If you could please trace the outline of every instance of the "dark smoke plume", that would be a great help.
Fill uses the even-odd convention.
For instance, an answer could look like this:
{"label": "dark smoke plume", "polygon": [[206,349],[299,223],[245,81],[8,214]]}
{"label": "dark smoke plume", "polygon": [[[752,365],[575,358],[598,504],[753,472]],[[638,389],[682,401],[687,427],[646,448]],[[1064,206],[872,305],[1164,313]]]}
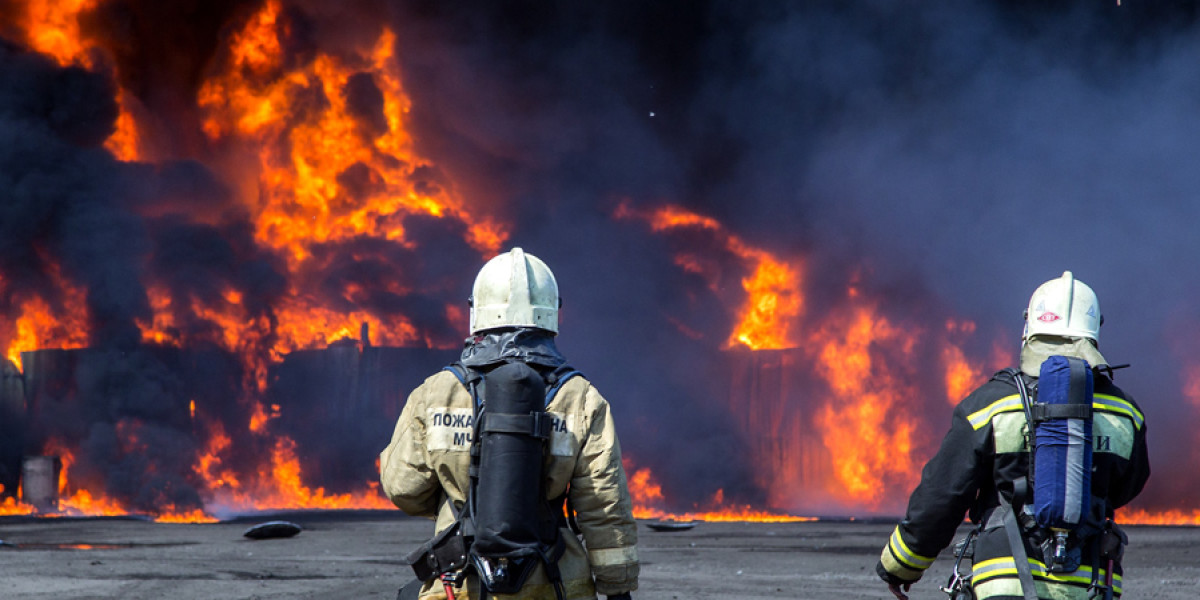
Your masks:
{"label": "dark smoke plume", "polygon": [[[959,340],[970,356],[985,359],[997,343],[1016,354],[1022,308],[1035,286],[1069,268],[1099,293],[1106,319],[1101,348],[1113,363],[1134,363],[1117,378],[1146,411],[1156,472],[1141,505],[1158,509],[1200,494],[1200,478],[1167,468],[1167,449],[1189,445],[1200,408],[1194,388],[1200,317],[1190,303],[1200,286],[1186,259],[1200,251],[1191,230],[1200,175],[1189,165],[1200,139],[1197,3],[969,1],[940,6],[878,0],[810,2],[605,2],[584,6],[527,2],[285,2],[283,42],[295,63],[374,40],[384,23],[394,29],[414,138],[439,171],[421,172],[423,186],[453,186],[471,207],[511,225],[513,244],[545,259],[556,272],[564,298],[560,347],[611,401],[628,452],[650,466],[682,508],[723,488],[727,497],[758,503],[766,494],[744,461],[754,433],[730,430],[729,338],[745,266],[698,234],[652,234],[640,221],[614,218],[617,206],[677,204],[719,220],[733,233],[781,257],[804,257],[807,313],[835,312],[851,281],[868,297],[885,298],[888,319],[936,332],[948,318],[973,319],[977,332]],[[223,60],[221,45],[258,2],[167,3],[108,1],[84,16],[85,30],[108,50],[111,70],[66,69],[8,43],[0,49],[0,312],[10,323],[22,302],[33,295],[57,306],[53,269],[86,291],[94,347],[114,354],[111,366],[82,378],[84,388],[113,389],[74,434],[100,460],[122,463],[121,473],[155,470],[114,449],[113,430],[134,418],[171,461],[178,406],[151,411],[144,400],[155,392],[184,401],[208,373],[206,409],[244,424],[246,407],[236,400],[243,376],[234,358],[210,346],[217,329],[189,308],[220,305],[224,289],[239,291],[249,314],[267,319],[289,283],[281,255],[257,245],[232,183],[214,166],[232,150],[205,141],[194,96],[205,77]],[[453,347],[467,327],[444,314],[446,303],[462,304],[482,259],[465,242],[462,222],[413,216],[403,222],[411,246],[369,238],[320,245],[292,282],[336,310],[407,316],[436,347]],[[276,367],[273,400],[297,403],[275,425],[302,442],[301,454],[362,463],[346,473],[322,462],[318,479],[363,481],[389,432],[355,428],[355,422],[379,420],[378,409],[355,400],[334,409],[327,397],[364,391],[298,385],[293,365]],[[113,125],[116,84],[136,96],[157,163],[118,163],[99,146]],[[183,361],[139,345],[138,321],[149,317],[148,284],[169,289],[181,338],[195,341],[203,360]],[[917,397],[906,406],[923,418],[917,446],[930,453],[948,417],[937,370],[901,370]],[[353,77],[343,91],[365,136],[381,132],[378,83],[364,74]],[[346,207],[376,189],[379,175],[360,164],[339,175]],[[186,469],[159,467],[176,475],[157,486],[185,505],[196,501]],[[706,276],[682,270],[674,261],[681,252],[704,257]],[[386,385],[407,389],[421,380],[414,377]]]}
{"label": "dark smoke plume", "polygon": [[[593,373],[636,435],[628,445],[637,455],[662,457],[656,469],[677,489],[687,485],[688,462],[726,455],[720,442],[700,455],[681,445],[713,431],[711,420],[679,418],[693,406],[718,406],[727,391],[706,386],[692,375],[721,360],[715,349],[730,322],[719,307],[703,306],[704,289],[670,264],[670,249],[609,219],[614,197],[632,197],[637,204],[677,203],[717,218],[737,232],[782,255],[804,254],[813,267],[805,287],[820,314],[828,290],[844,290],[848,272],[863,272],[862,286],[902,302],[891,314],[936,327],[949,315],[970,318],[980,326],[964,343],[973,356],[986,357],[997,339],[1015,355],[1024,305],[1035,286],[1069,268],[1099,293],[1106,318],[1102,348],[1114,363],[1134,362],[1117,380],[1140,400],[1148,417],[1154,463],[1166,465],[1163,448],[1185,443],[1200,408],[1180,396],[1196,363],[1196,312],[1189,307],[1200,281],[1179,258],[1197,254],[1191,193],[1200,183],[1188,162],[1197,145],[1196,3],[976,2],[932,6],[883,1],[802,3],[740,2],[609,3],[569,8],[527,4],[405,2],[394,20],[422,147],[447,169],[488,187],[469,191],[501,204],[519,225],[514,240],[558,266],[568,312],[561,345]],[[1200,492],[1200,479],[1161,468],[1142,502],[1159,507]],[[927,448],[943,432],[945,408],[934,407],[922,433]],[[698,345],[663,327],[668,316],[708,334]],[[741,467],[717,467],[704,483],[717,486]],[[916,373],[919,387],[939,390],[935,373]]]}

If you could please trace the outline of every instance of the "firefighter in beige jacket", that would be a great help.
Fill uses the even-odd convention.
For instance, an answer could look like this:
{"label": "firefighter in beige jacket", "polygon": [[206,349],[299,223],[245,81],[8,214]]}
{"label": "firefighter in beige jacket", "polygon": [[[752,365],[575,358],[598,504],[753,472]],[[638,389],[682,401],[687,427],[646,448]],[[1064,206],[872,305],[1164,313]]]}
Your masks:
{"label": "firefighter in beige jacket", "polygon": [[[566,599],[594,599],[598,592],[611,600],[626,599],[637,586],[639,566],[636,548],[636,529],[616,432],[608,403],[586,378],[571,370],[553,343],[557,328],[558,293],[553,274],[539,259],[516,248],[489,261],[479,273],[472,294],[471,331],[460,364],[470,368],[517,359],[548,375],[548,384],[559,386],[546,410],[553,422],[543,467],[547,499],[569,498],[583,542],[567,527],[560,528],[566,549],[557,563]],[[467,499],[474,410],[472,395],[454,372],[444,370],[432,376],[410,394],[389,445],[381,454],[381,480],[385,493],[404,513],[435,518],[438,533],[455,523],[455,512]],[[540,565],[518,594],[494,597],[554,600],[556,590]],[[471,576],[452,590],[457,600],[480,598],[478,577]],[[432,579],[421,588],[421,599],[446,598],[442,582]]]}

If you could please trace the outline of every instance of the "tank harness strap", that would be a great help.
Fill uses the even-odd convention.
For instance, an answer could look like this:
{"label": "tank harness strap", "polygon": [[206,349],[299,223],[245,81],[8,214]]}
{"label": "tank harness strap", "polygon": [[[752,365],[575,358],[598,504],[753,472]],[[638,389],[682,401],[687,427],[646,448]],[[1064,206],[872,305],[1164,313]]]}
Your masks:
{"label": "tank harness strap", "polygon": [[1021,584],[1024,600],[1038,600],[1037,593],[1024,543],[1013,507],[1001,497],[1001,505],[998,509],[1001,513],[1003,526],[1007,536],[1018,577]]}
{"label": "tank harness strap", "polygon": [[1031,412],[1034,422],[1042,422],[1051,419],[1060,419],[1064,418],[1081,419],[1091,419],[1093,412],[1093,407],[1089,404],[1076,403],[1064,404],[1053,404],[1037,403],[1032,406]]}
{"label": "tank harness strap", "polygon": [[537,552],[543,564],[548,580],[552,583],[557,600],[565,600],[565,585],[558,565],[558,561],[565,552],[565,542],[560,534],[557,538],[554,546],[549,553],[545,552],[541,547],[537,548]]}
{"label": "tank harness strap", "polygon": [[553,418],[543,412],[523,415],[517,414],[492,413],[487,415],[485,420],[481,425],[483,433],[507,433],[527,435],[541,439],[549,439],[553,429]]}
{"label": "tank harness strap", "polygon": [[[478,440],[480,419],[480,415],[482,408],[478,387],[482,380],[482,376],[478,371],[471,369],[460,363],[456,362],[441,369],[452,373],[463,386],[467,388],[473,399],[473,416],[474,430],[472,434],[472,440]],[[469,479],[473,481],[478,477],[479,449],[478,444],[472,443],[470,447],[470,460],[468,470]]]}
{"label": "tank harness strap", "polygon": [[450,372],[465,386],[467,386],[467,380],[468,376],[466,368],[460,364],[456,363],[443,367],[442,370]]}
{"label": "tank harness strap", "polygon": [[481,407],[480,395],[477,389],[483,380],[482,374],[475,370],[467,367],[459,363],[455,363],[442,368],[443,370],[451,372],[459,381],[471,394],[474,401],[476,413]]}

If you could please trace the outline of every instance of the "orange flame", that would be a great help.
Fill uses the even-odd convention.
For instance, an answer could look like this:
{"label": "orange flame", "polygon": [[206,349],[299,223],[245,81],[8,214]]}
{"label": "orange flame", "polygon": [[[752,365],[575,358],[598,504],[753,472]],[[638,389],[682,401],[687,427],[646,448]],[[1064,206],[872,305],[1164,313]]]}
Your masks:
{"label": "orange flame", "polygon": [[[730,408],[742,431],[753,432],[748,441],[761,470],[757,475],[772,507],[837,505],[840,510],[879,510],[903,488],[919,474],[914,437],[918,426],[910,407],[923,395],[911,382],[908,365],[922,365],[915,348],[926,333],[919,326],[898,324],[881,314],[874,300],[862,292],[856,275],[846,289],[840,304],[817,316],[805,313],[801,258],[783,259],[745,242],[716,220],[673,205],[642,211],[625,202],[616,209],[615,217],[645,220],[654,232],[670,232],[687,228],[713,236],[717,247],[743,260],[748,274],[741,280],[747,296],[726,347],[756,351],[740,360]],[[979,370],[951,340],[973,334],[974,323],[951,321],[945,335],[934,339],[942,358],[947,396],[958,402],[978,381]],[[720,292],[721,275],[707,256],[687,251],[676,256],[676,265],[705,278],[713,292]],[[818,375],[827,389],[790,390],[787,373],[801,370]],[[797,407],[795,395],[804,394],[804,408]]]}
{"label": "orange flame", "polygon": [[[408,318],[326,307],[309,294],[302,274],[321,270],[318,246],[364,236],[408,245],[403,223],[408,214],[457,219],[466,225],[468,242],[484,256],[496,253],[509,237],[505,226],[457,195],[451,184],[422,175],[435,167],[417,153],[406,125],[410,102],[397,75],[393,33],[386,29],[358,53],[317,53],[301,64],[284,55],[282,40],[290,25],[279,0],[268,0],[228,38],[229,46],[198,93],[202,129],[212,147],[250,158],[233,177],[253,219],[256,239],[286,259],[290,287],[269,316],[250,312],[237,289],[226,289],[218,300],[174,297],[168,289],[148,285],[153,317],[140,325],[146,343],[182,346],[192,341],[182,319],[192,318],[212,324],[219,332],[212,341],[246,361],[245,404],[249,409],[248,432],[265,437],[280,408],[262,404],[268,365],[290,352],[353,337],[366,322],[384,344],[434,346]],[[798,415],[774,404],[742,416],[748,430],[770,431],[774,446],[757,448],[759,463],[771,466],[770,505],[783,506],[813,483],[794,474],[813,473],[824,494],[872,508],[878,506],[885,491],[915,475],[914,428],[903,403],[917,394],[881,357],[880,349],[909,359],[921,330],[888,320],[855,286],[846,291],[844,306],[818,318],[806,314],[803,257],[780,257],[745,240],[714,219],[673,205],[640,212],[624,202],[615,216],[645,220],[655,232],[697,230],[711,236],[722,251],[737,258],[744,269],[734,327],[723,345],[731,350],[795,350],[795,355],[813,365],[827,388],[808,414]],[[372,481],[353,494],[332,494],[304,483],[294,440],[279,436],[255,473],[233,470],[232,440],[221,424],[207,420],[203,406],[189,405],[192,426],[206,442],[192,469],[205,484],[208,505],[237,509],[290,508],[392,508]],[[0,333],[7,357],[20,366],[20,352],[50,347],[80,348],[89,341],[84,291],[54,273],[58,297],[20,299],[17,321]],[[25,43],[62,64],[94,68],[101,51],[80,31],[79,16],[95,8],[99,0],[31,0],[24,4]],[[667,513],[665,494],[648,469],[627,467],[639,517],[715,520],[805,520],[799,517],[728,504],[721,488],[693,512]],[[62,456],[61,508],[69,514],[124,514],[128,507],[83,488],[69,477],[75,456],[59,442],[51,441],[42,453]],[[120,161],[141,158],[135,95],[121,88],[116,98],[121,112],[105,147]],[[941,344],[940,353],[947,397],[955,403],[979,376],[980,370],[957,345]],[[366,77],[381,96],[380,115],[355,115],[346,91]],[[701,254],[680,253],[674,260],[681,269],[705,277],[715,291],[722,277]],[[123,452],[148,452],[136,421],[124,421],[117,426]],[[165,506],[157,520],[212,521],[205,511]],[[1196,519],[1182,510],[1148,514],[1132,510],[1126,520]],[[28,514],[32,509],[10,498],[0,505],[0,514]],[[1200,408],[1200,371],[1189,380],[1188,398]],[[973,323],[950,321],[945,328],[956,335],[973,333]],[[365,290],[343,289],[348,304],[358,306]],[[462,307],[445,307],[454,320],[463,321]],[[815,424],[821,429],[814,437],[795,435]],[[394,283],[388,291],[399,296],[409,292]]]}
{"label": "orange flame", "polygon": [[[60,65],[94,69],[102,50],[84,36],[79,24],[79,16],[92,10],[99,4],[99,0],[31,0],[24,3],[18,26],[24,41],[31,49],[52,58]],[[82,291],[54,272],[56,287],[66,297],[61,306],[52,311],[46,299],[30,298],[20,303],[22,315],[17,319],[16,331],[7,342],[5,356],[20,367],[20,352],[44,348],[76,348],[85,346],[87,338],[86,315]],[[115,131],[104,144],[119,160],[134,160],[139,156],[137,126],[129,108],[134,102],[132,95],[119,89],[117,98],[119,113]]]}
{"label": "orange flame", "polygon": [[[742,285],[747,294],[738,323],[727,342],[727,348],[739,344],[754,349],[779,349],[796,347],[790,333],[793,321],[800,316],[803,309],[803,296],[800,290],[800,261],[786,262],[778,259],[766,251],[748,244],[739,237],[730,233],[716,220],[676,206],[665,206],[649,211],[637,211],[626,201],[616,209],[616,218],[638,218],[649,222],[653,231],[660,232],[680,228],[696,228],[712,232],[729,252],[741,259],[751,267],[753,274],[742,279]],[[687,271],[703,274],[706,269],[690,255],[681,255],[676,258],[676,263]],[[717,287],[713,281],[709,287]]]}
{"label": "orange flame", "polygon": [[[982,381],[983,369],[969,361],[962,349],[952,344],[947,344],[942,349],[942,357],[947,400],[952,405],[956,405]],[[951,320],[946,323],[947,333],[954,337],[973,334],[975,330],[975,323],[968,321],[957,321]]]}
{"label": "orange flame", "polygon": [[661,487],[655,480],[650,469],[636,467],[628,456],[623,459],[623,464],[628,475],[628,485],[633,505],[633,516],[638,519],[648,519],[682,521],[728,522],[791,522],[814,521],[814,517],[805,517],[752,508],[748,505],[730,505],[726,503],[723,489],[717,489],[703,507],[698,506],[696,510],[683,512],[671,512],[664,508],[666,501]]}
{"label": "orange flame", "polygon": [[117,96],[117,101],[119,112],[113,132],[105,142],[104,147],[117,159],[123,161],[135,161],[140,159],[143,155],[140,132],[136,121],[132,113],[132,108],[136,101],[131,94],[123,89],[119,89]]}
{"label": "orange flame", "polygon": [[[308,63],[285,71],[280,37],[291,26],[280,15],[281,3],[271,0],[231,38],[227,67],[202,85],[197,100],[205,114],[203,129],[214,142],[248,145],[259,159],[245,195],[258,199],[251,207],[260,242],[285,252],[292,271],[320,270],[311,250],[313,245],[366,236],[404,243],[403,217],[412,214],[452,216],[468,224],[468,241],[484,255],[495,254],[508,236],[503,227],[487,218],[476,218],[446,185],[416,184],[431,165],[415,154],[404,123],[410,103],[395,73],[394,34],[384,29],[370,49],[351,57],[319,53]],[[312,298],[298,280],[275,310],[273,358],[298,349],[322,346],[343,337],[355,337],[364,322],[380,337],[379,343],[394,345],[436,345],[437,341],[421,338],[415,325],[400,315],[384,319],[364,311],[332,309]],[[381,119],[373,121],[352,115],[346,91],[352,77],[368,77],[382,96]],[[247,320],[234,308],[228,320],[206,316],[234,330],[227,337],[244,342],[247,332],[235,329]],[[349,287],[343,294],[354,305],[367,292]],[[324,101],[319,107],[303,105],[295,99],[315,95]],[[388,291],[401,296],[411,291],[394,285]],[[349,173],[361,183],[351,187],[345,181]]]}
{"label": "orange flame", "polygon": [[[226,175],[238,181],[260,244],[275,249],[287,260],[290,288],[268,314],[249,312],[238,290],[226,289],[219,299],[180,297],[151,281],[146,285],[153,316],[138,323],[145,343],[183,347],[194,342],[215,343],[245,360],[244,402],[250,416],[246,426],[251,434],[265,437],[280,409],[262,405],[270,363],[295,350],[323,346],[343,338],[354,338],[365,323],[381,344],[434,346],[448,342],[425,338],[408,318],[326,306],[312,295],[303,275],[325,269],[312,250],[314,245],[367,237],[407,245],[404,218],[414,214],[456,219],[466,225],[466,241],[486,257],[498,252],[508,236],[505,227],[460,199],[451,185],[436,175],[436,167],[416,154],[406,123],[409,101],[400,82],[393,50],[395,35],[386,29],[358,52],[317,53],[302,62],[285,56],[281,41],[292,25],[278,0],[268,0],[228,37],[228,47],[197,94],[204,132],[216,148],[255,159],[236,163],[244,171]],[[335,495],[304,487],[291,440],[281,437],[257,474],[236,473],[228,467],[229,437],[205,420],[203,407],[190,403],[188,411],[198,435],[212,434],[194,469],[227,504],[261,508],[277,502],[280,507],[325,506],[390,507],[370,482],[361,494]],[[21,368],[21,352],[47,348],[79,348],[88,345],[88,319],[84,291],[55,273],[56,298],[18,298],[16,322],[0,327],[0,341],[6,356]],[[80,16],[96,8],[100,0],[32,1],[25,3],[19,26],[26,44],[63,65],[93,69],[114,67],[105,50],[80,28]],[[106,147],[120,161],[141,158],[137,99],[128,89],[117,90],[120,113]],[[44,451],[64,457],[62,504],[65,510],[99,515],[124,510],[70,481],[71,452],[54,441]],[[354,115],[348,89],[366,77],[381,97],[379,115]],[[118,428],[124,451],[145,451],[136,422],[122,422]],[[201,520],[203,515],[166,506],[159,519]],[[371,291],[349,288],[343,292],[347,303],[362,305]],[[404,295],[413,291],[381,282],[391,294]],[[461,307],[446,306],[447,315],[461,316]]]}
{"label": "orange flame", "polygon": [[214,490],[214,499],[212,503],[226,510],[249,510],[267,507],[275,509],[350,509],[392,509],[392,504],[382,495],[377,482],[367,483],[364,491],[344,494],[327,494],[323,487],[310,488],[303,483],[300,465],[295,453],[295,442],[285,437],[279,437],[272,451],[269,463],[260,467],[257,480],[248,486],[242,486],[234,479],[223,480],[220,488]]}
{"label": "orange flame", "polygon": [[906,391],[901,382],[891,377],[888,370],[875,364],[871,349],[876,343],[897,342],[909,353],[915,335],[895,327],[869,307],[855,308],[849,323],[830,327],[823,335],[825,340],[820,352],[818,371],[828,382],[835,397],[816,415],[825,443],[833,455],[834,476],[839,484],[832,489],[835,497],[863,502],[872,507],[878,506],[886,493],[885,479],[906,478],[916,475],[917,467],[912,456],[912,435],[916,425],[898,409]]}
{"label": "orange flame", "polygon": [[163,513],[155,516],[153,520],[156,522],[169,523],[212,523],[219,522],[219,519],[207,514],[203,511],[199,509],[185,510],[180,510],[170,506],[164,508]]}
{"label": "orange flame", "polygon": [[59,513],[70,515],[109,516],[129,514],[128,508],[118,501],[101,496],[94,496],[88,489],[73,489],[70,480],[71,467],[75,464],[74,454],[61,440],[51,439],[44,445],[43,454],[48,455],[58,456],[61,461],[61,469],[59,475]]}
{"label": "orange flame", "polygon": [[[96,68],[95,53],[101,51],[94,43],[84,37],[79,25],[79,16],[93,9],[99,4],[99,0],[32,0],[26,3],[22,29],[26,37],[26,42],[33,50],[51,57],[62,66],[76,65],[90,69]],[[139,159],[139,133],[131,109],[135,101],[130,93],[119,89],[117,97],[119,112],[114,131],[105,143],[105,147],[119,160],[130,161]]]}
{"label": "orange flame", "polygon": [[21,311],[16,320],[14,334],[7,344],[6,357],[19,368],[23,367],[20,353],[37,349],[52,348],[70,349],[86,347],[88,340],[84,289],[71,283],[59,275],[57,269],[51,269],[51,279],[59,292],[55,307],[42,298],[36,296],[28,298],[21,306]]}
{"label": "orange flame", "polygon": [[0,500],[0,516],[29,515],[37,514],[36,508],[31,505],[19,501],[13,497],[8,497]]}
{"label": "orange flame", "polygon": [[92,66],[83,40],[78,22],[78,15],[94,8],[98,4],[98,0],[32,0],[26,3],[23,29],[26,33],[28,44],[36,51],[54,58],[61,65],[79,63],[89,67]]}
{"label": "orange flame", "polygon": [[[404,232],[399,219],[406,214],[453,215],[470,224],[472,240],[481,253],[495,253],[507,235],[494,221],[474,219],[463,203],[454,198],[450,190],[413,185],[415,173],[430,165],[416,156],[403,122],[410,103],[399,81],[392,53],[395,35],[385,29],[368,52],[347,59],[319,53],[311,62],[289,72],[282,72],[282,49],[279,42],[280,30],[287,27],[279,18],[280,3],[272,0],[232,38],[228,72],[207,81],[199,92],[199,104],[207,113],[203,129],[214,140],[235,138],[257,143],[261,170],[258,175],[259,203],[253,207],[260,241],[288,250],[294,264],[311,257],[310,244],[369,234],[403,242]],[[368,74],[383,96],[382,122],[366,123],[352,115],[347,99],[347,83],[355,75]],[[368,185],[353,198],[339,178],[352,169],[363,176]],[[294,105],[294,97],[317,94],[327,103],[323,108],[303,110]]]}
{"label": "orange flame", "polygon": [[1180,509],[1157,511],[1149,511],[1141,509],[1134,509],[1124,508],[1117,511],[1117,521],[1122,524],[1137,525],[1200,525],[1200,509]]}

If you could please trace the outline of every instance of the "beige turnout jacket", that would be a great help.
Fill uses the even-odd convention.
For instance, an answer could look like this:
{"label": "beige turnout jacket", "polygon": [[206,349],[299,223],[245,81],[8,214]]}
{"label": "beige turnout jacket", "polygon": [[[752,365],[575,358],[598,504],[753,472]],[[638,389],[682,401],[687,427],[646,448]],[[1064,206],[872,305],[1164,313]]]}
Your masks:
{"label": "beige turnout jacket", "polygon": [[[597,594],[611,595],[636,590],[639,565],[636,547],[637,532],[618,442],[608,403],[584,376],[575,376],[566,381],[546,410],[555,418],[546,467],[548,498],[556,498],[568,491],[583,538],[583,543],[568,529],[561,530],[567,547],[559,563],[568,600],[594,599]],[[470,394],[452,373],[444,370],[430,377],[410,394],[388,446],[381,454],[381,483],[386,494],[400,509],[411,515],[435,518],[438,533],[455,521],[449,502],[464,503],[469,486],[469,452],[473,430],[473,402]],[[554,600],[556,594],[540,566],[519,594],[493,596],[502,599]],[[476,576],[454,592],[458,599],[480,599]],[[423,599],[446,598],[440,580],[428,581],[419,596]]]}

